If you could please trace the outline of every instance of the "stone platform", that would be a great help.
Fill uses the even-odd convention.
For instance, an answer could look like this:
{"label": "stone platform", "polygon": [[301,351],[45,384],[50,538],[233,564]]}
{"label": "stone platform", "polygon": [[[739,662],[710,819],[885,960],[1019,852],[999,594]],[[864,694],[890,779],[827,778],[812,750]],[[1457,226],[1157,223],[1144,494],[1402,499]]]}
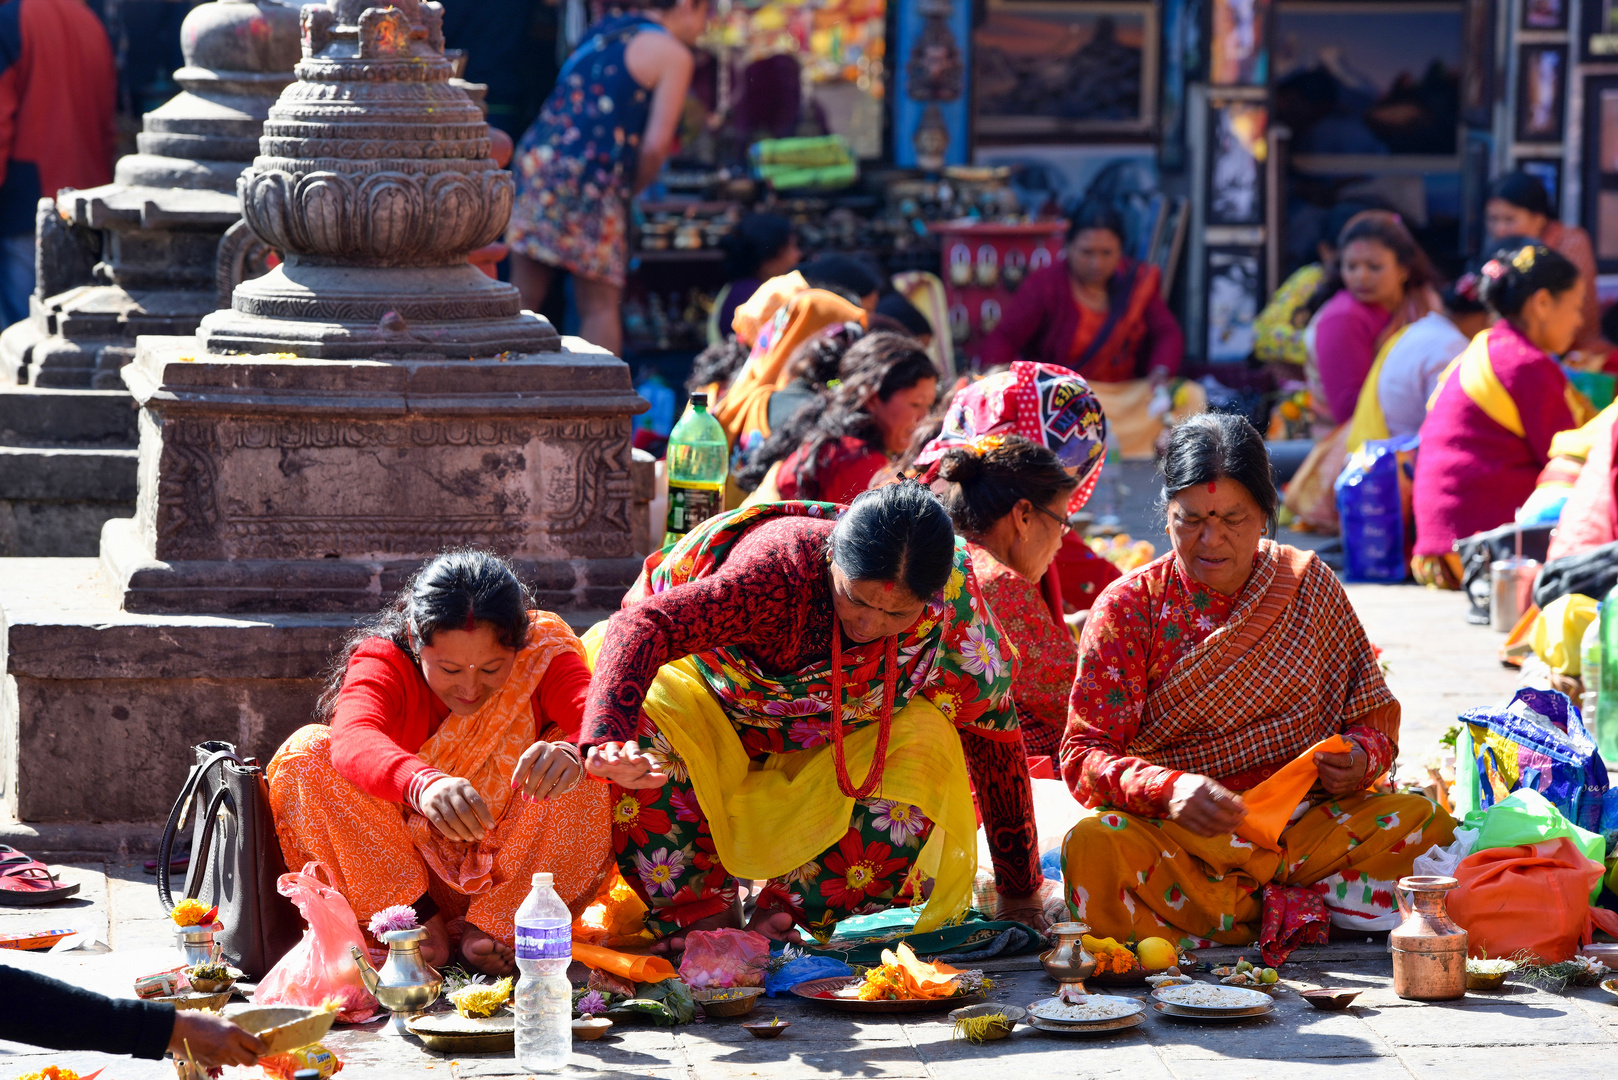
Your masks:
{"label": "stone platform", "polygon": [[97,554],[100,531],[107,520],[134,514],[137,476],[137,410],[131,395],[124,391],[59,390],[19,387],[0,393],[0,557],[89,556]]}
{"label": "stone platform", "polygon": [[[779,1017],[793,1026],[775,1042],[751,1039],[734,1020],[711,1020],[677,1028],[619,1027],[598,1043],[578,1043],[561,1077],[678,1080],[766,1077],[783,1080],[853,1077],[928,1080],[1027,1080],[1029,1076],[1171,1080],[1465,1080],[1532,1073],[1564,1080],[1606,1080],[1618,1051],[1618,999],[1592,987],[1556,995],[1509,983],[1501,993],[1471,993],[1456,1003],[1428,1004],[1403,1001],[1393,994],[1385,941],[1351,941],[1302,952],[1281,973],[1293,987],[1337,986],[1363,989],[1353,1007],[1342,1013],[1318,1013],[1293,993],[1281,995],[1271,1018],[1232,1025],[1188,1024],[1152,1016],[1139,1028],[1113,1036],[1086,1038],[1048,1035],[1021,1027],[1006,1041],[975,1046],[956,1040],[944,1014],[859,1018],[787,996],[762,999],[751,1019]],[[81,928],[99,945],[54,956],[0,952],[0,962],[27,967],[109,994],[129,996],[133,977],[176,962],[172,931],[161,915],[152,881],[135,862],[63,868],[66,879],[81,882],[81,898],[45,911],[0,914],[0,932],[55,927]],[[415,1039],[384,1036],[373,1023],[335,1029],[323,1042],[344,1060],[343,1080],[438,1077],[447,1080],[530,1075],[509,1055],[442,1055],[426,1051]],[[112,1080],[171,1080],[171,1064],[0,1043],[0,1076],[13,1077],[55,1063],[85,1073],[104,1066]],[[999,984],[990,999],[1023,1006],[1055,987],[1031,956],[984,964]],[[1209,950],[1205,959],[1231,956],[1235,950]]]}

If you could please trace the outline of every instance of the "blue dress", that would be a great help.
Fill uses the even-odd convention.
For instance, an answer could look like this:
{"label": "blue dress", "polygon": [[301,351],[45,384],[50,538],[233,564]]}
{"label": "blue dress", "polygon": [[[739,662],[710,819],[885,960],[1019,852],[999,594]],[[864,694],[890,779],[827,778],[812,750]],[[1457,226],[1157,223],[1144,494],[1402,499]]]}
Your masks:
{"label": "blue dress", "polygon": [[639,149],[650,109],[651,91],[641,86],[628,71],[624,55],[630,39],[644,31],[666,32],[659,24],[638,13],[609,17],[596,25],[563,66],[556,85],[536,120],[523,135],[514,155],[517,192],[506,240],[515,252],[581,276],[623,286],[627,260],[627,206],[638,163]]}

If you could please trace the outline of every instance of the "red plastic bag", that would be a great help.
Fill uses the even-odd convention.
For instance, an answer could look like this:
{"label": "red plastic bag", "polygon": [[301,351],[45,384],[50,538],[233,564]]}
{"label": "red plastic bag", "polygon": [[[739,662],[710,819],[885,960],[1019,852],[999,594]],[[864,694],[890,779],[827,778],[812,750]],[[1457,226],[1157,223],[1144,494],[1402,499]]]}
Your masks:
{"label": "red plastic bag", "polygon": [[1468,932],[1468,955],[1507,959],[1523,949],[1538,956],[1545,964],[1570,960],[1581,944],[1591,941],[1592,912],[1588,895],[1605,871],[1603,865],[1586,857],[1573,840],[1564,837],[1535,844],[1488,849],[1467,857],[1456,868],[1455,877],[1461,884],[1447,895],[1447,907],[1451,918]]}
{"label": "red plastic bag", "polygon": [[770,958],[769,940],[756,932],[727,929],[710,931],[694,931],[686,934],[686,946],[679,968],[680,977],[693,989],[717,987],[762,986]]}
{"label": "red plastic bag", "polygon": [[350,903],[319,876],[326,871],[320,862],[311,861],[299,872],[283,874],[278,880],[278,892],[292,900],[309,926],[302,938],[262,979],[253,996],[254,1003],[319,1007],[331,999],[340,1005],[338,1020],[347,1023],[363,1023],[378,1012],[378,1001],[366,990],[349,947],[357,945],[365,956],[369,954]]}

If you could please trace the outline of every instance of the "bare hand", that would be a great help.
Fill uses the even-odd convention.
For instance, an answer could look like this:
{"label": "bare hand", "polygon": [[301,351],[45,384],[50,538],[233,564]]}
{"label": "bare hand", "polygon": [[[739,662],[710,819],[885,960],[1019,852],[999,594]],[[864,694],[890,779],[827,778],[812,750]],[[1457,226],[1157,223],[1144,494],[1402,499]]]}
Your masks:
{"label": "bare hand", "polygon": [[1211,837],[1232,832],[1246,816],[1247,810],[1240,797],[1212,779],[1201,775],[1186,773],[1174,782],[1169,801],[1169,818],[1197,835]]}
{"label": "bare hand", "polygon": [[1345,753],[1333,752],[1319,752],[1312,756],[1317,769],[1322,787],[1332,796],[1344,796],[1361,790],[1367,786],[1367,773],[1370,763],[1369,754],[1354,739],[1349,739],[1351,750]]}
{"label": "bare hand", "polygon": [[209,1068],[227,1065],[251,1066],[256,1064],[260,1056],[268,1054],[268,1048],[260,1038],[231,1022],[215,1015],[197,1011],[177,1011],[168,1049],[177,1056]]}
{"label": "bare hand", "polygon": [[428,785],[420,800],[422,812],[440,833],[452,840],[476,843],[494,825],[494,819],[485,802],[470,782],[460,777],[443,777]]}
{"label": "bare hand", "polygon": [[511,784],[513,789],[533,799],[542,800],[565,794],[573,788],[581,777],[583,770],[576,749],[565,743],[552,743],[540,741],[533,744],[521,755],[514,770]]}
{"label": "bare hand", "polygon": [[659,764],[635,743],[606,742],[590,748],[585,765],[586,770],[591,776],[609,781],[627,789],[640,789],[661,787],[668,781],[667,774],[659,770]]}

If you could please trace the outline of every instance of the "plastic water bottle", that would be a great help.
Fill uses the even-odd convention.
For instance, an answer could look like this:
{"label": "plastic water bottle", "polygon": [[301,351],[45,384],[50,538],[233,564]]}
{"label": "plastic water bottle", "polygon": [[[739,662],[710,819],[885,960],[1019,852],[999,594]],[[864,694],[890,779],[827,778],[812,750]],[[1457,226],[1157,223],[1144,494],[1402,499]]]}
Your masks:
{"label": "plastic water bottle", "polygon": [[728,469],[729,446],[723,428],[708,412],[706,393],[693,393],[687,410],[671,432],[667,449],[667,469],[669,488],[666,547],[722,509]]}
{"label": "plastic water bottle", "polygon": [[516,962],[521,973],[514,997],[516,1060],[523,1069],[548,1072],[561,1070],[567,1063],[571,1050],[572,989],[565,973],[571,961],[571,914],[554,890],[552,873],[535,873],[532,888],[515,915]]}
{"label": "plastic water bottle", "polygon": [[1598,739],[1600,707],[1599,702],[1604,673],[1601,634],[1603,621],[1598,607],[1597,617],[1590,622],[1582,638],[1580,654],[1583,692],[1580,704],[1583,721],[1593,740]]}
{"label": "plastic water bottle", "polygon": [[[1599,616],[1602,671],[1597,701],[1596,742],[1604,761],[1618,761],[1618,586],[1610,591],[1601,603]],[[1614,657],[1614,671],[1610,673],[1606,671],[1607,657]]]}

